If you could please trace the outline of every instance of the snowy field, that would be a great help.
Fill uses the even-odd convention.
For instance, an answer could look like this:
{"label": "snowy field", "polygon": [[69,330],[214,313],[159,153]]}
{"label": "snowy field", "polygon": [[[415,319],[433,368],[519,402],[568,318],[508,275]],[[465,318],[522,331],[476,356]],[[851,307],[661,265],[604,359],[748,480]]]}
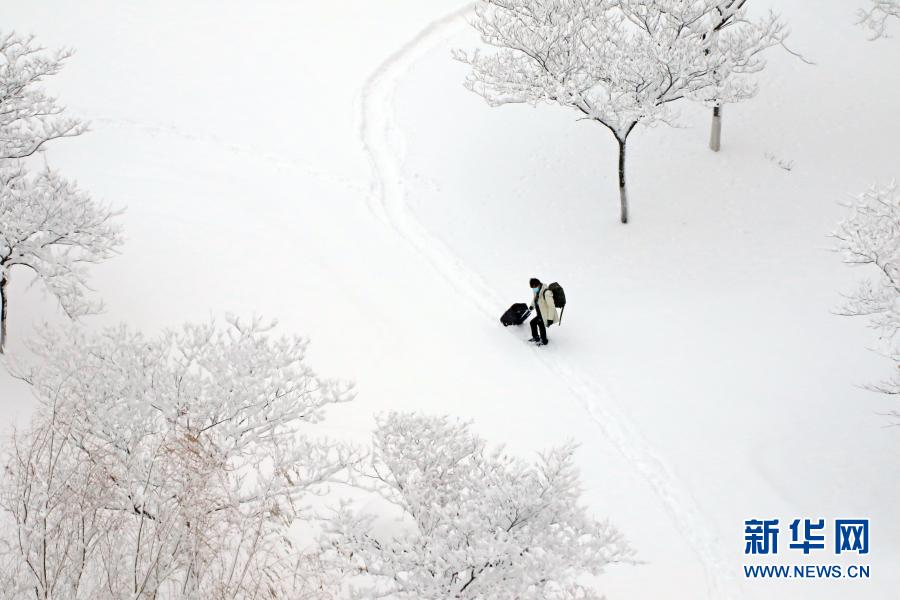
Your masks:
{"label": "snowy field", "polygon": [[[281,330],[308,335],[317,371],[357,382],[358,399],[331,411],[326,426],[332,434],[365,441],[378,413],[396,408],[473,419],[476,431],[524,456],[574,438],[590,509],[614,522],[630,540],[644,564],[614,566],[595,583],[610,599],[892,599],[900,588],[900,434],[881,413],[900,408],[894,399],[861,388],[886,376],[892,364],[869,350],[875,338],[864,322],[832,314],[862,273],[844,266],[828,238],[849,196],[899,175],[900,39],[869,40],[854,22],[858,1],[778,2],[793,31],[789,45],[817,64],[810,66],[783,52],[772,51],[756,99],[725,108],[722,152],[706,149],[709,113],[684,103],[679,127],[639,128],[630,139],[631,224],[618,224],[614,144],[608,133],[558,108],[518,106],[493,109],[461,86],[467,68],[450,59],[450,49],[478,43],[465,21],[467,6],[443,0],[340,3],[171,1],[21,2],[4,6],[4,27],[35,34],[48,47],[73,46],[78,52],[51,86],[73,113],[91,120],[90,134],[50,145],[47,160],[101,199],[126,208],[123,254],[93,270],[92,283],[108,309],[89,323],[90,328],[125,321],[149,332],[230,313],[278,318]],[[844,518],[871,519],[870,580],[746,580],[742,573],[745,519]],[[525,329],[503,329],[496,320],[509,303],[526,300],[531,276],[564,283],[570,306],[546,349],[527,346]],[[53,304],[23,278],[13,281],[10,353],[20,352],[36,323],[60,318]],[[0,380],[0,402],[8,425],[25,421],[33,401],[23,384]],[[831,555],[790,561],[843,562]]]}

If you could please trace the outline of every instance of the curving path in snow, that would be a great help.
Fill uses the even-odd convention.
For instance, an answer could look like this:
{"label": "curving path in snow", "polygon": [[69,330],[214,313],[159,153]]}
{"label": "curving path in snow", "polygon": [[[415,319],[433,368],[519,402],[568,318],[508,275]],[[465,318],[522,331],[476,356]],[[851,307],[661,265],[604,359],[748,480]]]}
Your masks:
{"label": "curving path in snow", "polygon": [[[384,61],[365,83],[360,98],[360,140],[372,166],[369,205],[373,213],[407,242],[442,276],[452,283],[466,282],[455,288],[467,291],[467,299],[473,307],[492,320],[496,318],[497,307],[504,306],[503,300],[481,277],[467,268],[451,250],[428,232],[408,209],[402,167],[398,157],[397,144],[402,138],[394,123],[393,101],[397,83],[417,61],[466,26],[466,17],[472,13],[471,4],[467,5],[433,21],[402,47]],[[689,489],[654,451],[620,407],[606,384],[571,368],[558,356],[552,353],[538,357],[534,348],[536,362],[549,370],[570,389],[589,418],[653,489],[680,533],[690,545],[706,572],[709,599],[739,599],[741,592],[721,555],[715,533],[709,527]]]}

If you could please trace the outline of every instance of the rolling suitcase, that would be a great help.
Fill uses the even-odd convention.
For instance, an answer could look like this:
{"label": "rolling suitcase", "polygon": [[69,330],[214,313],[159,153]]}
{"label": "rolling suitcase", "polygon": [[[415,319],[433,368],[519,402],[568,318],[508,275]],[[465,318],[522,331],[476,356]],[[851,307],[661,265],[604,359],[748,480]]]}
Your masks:
{"label": "rolling suitcase", "polygon": [[516,303],[511,306],[501,317],[500,321],[504,326],[517,325],[523,324],[532,311],[525,303]]}

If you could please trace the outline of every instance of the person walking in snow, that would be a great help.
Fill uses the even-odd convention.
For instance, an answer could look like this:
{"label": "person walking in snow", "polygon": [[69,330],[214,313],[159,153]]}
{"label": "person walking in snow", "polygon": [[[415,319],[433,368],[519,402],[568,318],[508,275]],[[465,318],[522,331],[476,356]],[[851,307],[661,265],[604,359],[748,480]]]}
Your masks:
{"label": "person walking in snow", "polygon": [[530,284],[532,295],[532,301],[530,307],[536,310],[536,315],[530,322],[532,337],[530,341],[540,345],[547,345],[548,341],[546,328],[558,321],[558,315],[556,306],[554,302],[553,292],[537,278],[530,278]]}

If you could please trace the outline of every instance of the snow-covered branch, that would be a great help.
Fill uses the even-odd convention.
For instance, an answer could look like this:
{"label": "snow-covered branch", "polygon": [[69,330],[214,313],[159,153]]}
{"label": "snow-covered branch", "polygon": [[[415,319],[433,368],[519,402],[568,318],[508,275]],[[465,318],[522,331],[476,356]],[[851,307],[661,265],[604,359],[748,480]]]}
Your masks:
{"label": "snow-covered branch", "polygon": [[758,20],[751,20],[747,14],[747,0],[743,2],[725,2],[721,5],[730,5],[728,9],[720,6],[718,10],[709,13],[702,27],[706,30],[699,37],[705,45],[704,52],[720,56],[719,66],[711,72],[712,85],[694,98],[710,106],[740,101],[752,97],[756,92],[756,86],[749,76],[762,70],[765,66],[764,51],[771,47],[783,45],[788,34],[785,23],[773,12]]}
{"label": "snow-covered branch", "polygon": [[79,135],[87,129],[79,119],[61,116],[64,110],[53,97],[47,95],[40,86],[44,79],[58,73],[73,52],[68,49],[49,52],[35,42],[34,38],[20,36],[13,32],[6,33],[0,32],[0,159],[15,159],[30,156],[41,149],[46,142],[58,138]]}
{"label": "snow-covered branch", "polygon": [[876,39],[887,36],[888,20],[900,18],[900,0],[870,0],[871,6],[867,9],[861,9],[859,13],[859,23],[868,29],[870,33],[870,39]]}
{"label": "snow-covered branch", "polygon": [[19,268],[30,271],[59,302],[66,314],[73,318],[99,310],[100,304],[87,298],[87,266],[114,256],[122,242],[121,226],[114,221],[116,212],[92,200],[89,195],[48,167],[30,176],[22,165],[0,167],[0,352],[5,345],[8,302],[7,288],[12,271]]}
{"label": "snow-covered branch", "polygon": [[490,598],[494,600],[598,598],[594,591],[578,583],[584,574],[598,575],[611,563],[632,560],[633,553],[615,527],[592,519],[579,503],[581,491],[571,445],[549,450],[533,465],[506,455],[502,448],[492,450],[463,423],[411,414],[392,414],[381,420],[375,434],[372,461],[363,474],[372,482],[372,489],[400,508],[406,525],[404,532],[389,536],[376,534],[371,519],[345,507],[330,524],[327,548],[346,576],[359,576],[355,598],[390,597],[400,599]]}
{"label": "snow-covered branch", "polygon": [[[898,336],[900,329],[900,192],[895,183],[885,187],[873,187],[862,194],[849,206],[850,216],[839,225],[833,236],[837,241],[837,247],[847,264],[867,266],[870,277],[861,282],[856,292],[849,296],[841,312],[846,315],[869,317],[872,327],[879,333],[888,354],[900,368],[900,346]],[[900,371],[891,380],[875,387],[880,391],[893,394],[900,393]]]}

